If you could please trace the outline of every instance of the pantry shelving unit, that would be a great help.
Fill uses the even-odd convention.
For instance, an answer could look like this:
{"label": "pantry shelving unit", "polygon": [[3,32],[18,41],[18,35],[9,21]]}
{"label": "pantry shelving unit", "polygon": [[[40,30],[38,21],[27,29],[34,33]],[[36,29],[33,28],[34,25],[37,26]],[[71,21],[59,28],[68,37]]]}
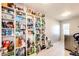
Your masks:
{"label": "pantry shelving unit", "polygon": [[[45,44],[46,46],[46,42],[45,27],[45,15],[38,12],[36,12],[33,10],[29,8],[26,8],[26,6],[22,8],[16,4],[19,4],[17,3],[13,5],[13,2],[12,4],[12,8],[11,5],[10,7],[6,6],[7,4],[2,5],[2,20],[1,18],[2,24],[2,29],[3,29],[5,30],[2,30],[2,37],[5,37],[10,39],[8,40],[11,40],[11,38],[14,40],[12,40],[14,44],[12,45],[14,46],[13,51],[6,54],[7,53],[1,55],[7,55],[11,56],[9,55],[23,56],[27,56],[35,54],[38,54],[41,50],[46,49],[46,48]],[[9,35],[5,35],[5,31],[6,33],[5,29],[7,30],[10,32]],[[7,22],[11,22],[11,24],[8,24],[6,27],[5,23]],[[3,45],[2,43],[2,47],[3,49]],[[11,30],[8,30],[9,28]],[[11,44],[10,42],[9,46]],[[6,51],[8,49],[7,47]],[[12,26],[13,23],[13,28]],[[8,37],[12,37],[10,38]],[[2,39],[3,42],[3,38]],[[9,4],[10,5],[10,2]],[[10,10],[12,11],[9,11]]]}
{"label": "pantry shelving unit", "polygon": [[35,49],[36,51],[35,46],[35,26],[34,25],[35,21],[34,16],[36,16],[30,13],[32,12],[29,12],[28,8],[27,11],[27,16],[26,14],[27,20],[26,19],[27,24],[26,22],[27,26],[27,55],[30,55],[36,52]]}
{"label": "pantry shelving unit", "polygon": [[16,23],[15,21],[16,25],[16,31],[15,29],[16,34],[15,32],[16,36],[15,34],[16,38],[15,40],[16,42],[16,46],[15,55],[18,56],[26,56],[26,15],[25,10],[26,9],[22,8],[21,7],[16,5],[16,6],[15,10],[16,8],[15,12],[16,14],[15,19]]}
{"label": "pantry shelving unit", "polygon": [[[31,9],[27,9],[27,30],[29,33],[27,33],[27,36],[28,38],[27,38],[27,55],[33,55],[33,54],[38,54],[40,50],[41,51],[42,49],[45,49],[44,45],[45,46],[45,35],[42,34],[45,34],[45,19],[44,18],[45,15],[42,15],[42,14],[33,11]],[[30,33],[30,34],[29,34]],[[42,48],[43,47],[43,48]]]}
{"label": "pantry shelving unit", "polygon": [[4,52],[2,54],[3,56],[7,56],[14,55],[14,7],[13,9],[14,5],[12,3],[13,7],[8,6],[6,3],[3,3],[1,9],[2,9],[1,16],[2,14],[1,21],[1,27],[2,25],[1,29],[2,33],[1,31],[2,35],[0,36],[2,36],[1,41],[2,41],[2,45],[1,45]]}

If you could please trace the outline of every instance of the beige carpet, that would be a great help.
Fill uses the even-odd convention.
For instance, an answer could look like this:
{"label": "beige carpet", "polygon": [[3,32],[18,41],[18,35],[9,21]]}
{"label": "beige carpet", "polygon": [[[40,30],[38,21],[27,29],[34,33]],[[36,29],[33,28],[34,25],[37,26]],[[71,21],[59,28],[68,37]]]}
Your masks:
{"label": "beige carpet", "polygon": [[37,56],[63,56],[64,54],[64,44],[63,43],[59,41],[59,42],[54,43],[53,45],[54,46],[49,49],[46,49],[39,52]]}

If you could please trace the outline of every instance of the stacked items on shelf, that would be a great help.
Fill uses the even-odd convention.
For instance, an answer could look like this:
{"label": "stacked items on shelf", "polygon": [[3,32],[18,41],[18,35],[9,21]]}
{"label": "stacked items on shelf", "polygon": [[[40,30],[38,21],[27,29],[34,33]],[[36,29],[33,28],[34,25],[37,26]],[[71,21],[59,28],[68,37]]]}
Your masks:
{"label": "stacked items on shelf", "polygon": [[[13,3],[3,3],[2,6],[2,55],[14,55],[14,46],[15,48],[15,54],[16,56],[20,56],[31,55],[35,53],[40,53],[38,52],[46,48],[49,48],[49,43],[50,43],[49,41],[47,36],[46,38],[45,29],[45,15],[40,13],[35,12],[32,10],[28,8],[26,12],[23,7],[22,9],[19,5],[18,7],[16,3],[16,5]],[[27,38],[26,36],[27,33]],[[14,43],[15,40],[15,45]],[[15,23],[15,27],[14,25]]]}
{"label": "stacked items on shelf", "polygon": [[35,49],[36,51],[35,46],[35,39],[34,41],[35,37],[34,39],[35,35],[35,32],[34,27],[35,29],[34,24],[34,14],[31,13],[33,12],[29,9],[27,9],[27,55],[30,55],[35,53],[36,52]]}
{"label": "stacked items on shelf", "polygon": [[2,22],[2,41],[1,39],[2,43],[2,55],[4,56],[8,55],[6,56],[14,55],[14,9],[15,5],[12,3],[3,3],[2,6],[2,20],[1,18]]}
{"label": "stacked items on shelf", "polygon": [[35,24],[35,32],[36,30],[35,36],[36,48],[36,53],[38,53],[41,49],[41,29],[42,29],[40,15],[39,17],[39,12],[35,18],[36,19]]}
{"label": "stacked items on shelf", "polygon": [[41,18],[42,24],[41,22],[42,30],[41,28],[42,32],[41,36],[42,44],[41,49],[45,49],[46,47],[46,42],[45,44],[46,39],[45,28],[45,20],[43,14]]}
{"label": "stacked items on shelf", "polygon": [[44,19],[45,15],[43,14],[42,14],[41,18],[42,24],[41,22],[42,28],[42,36],[41,34],[42,43],[41,50],[46,48],[47,49],[51,47],[52,45],[51,44],[51,40],[47,37],[45,29],[46,29],[45,24],[45,17]]}
{"label": "stacked items on shelf", "polygon": [[44,14],[36,13],[30,9],[27,9],[27,38],[28,36],[27,41],[27,55],[31,55],[35,53],[37,53],[38,55],[39,51],[40,51],[46,48],[49,48],[47,47],[48,45],[48,39],[45,34],[45,18],[44,20],[45,15]]}
{"label": "stacked items on shelf", "polygon": [[16,5],[16,10],[15,10],[16,12],[15,16],[16,14],[15,18],[16,22],[15,21],[16,25],[16,36],[15,34],[16,38],[16,52],[15,50],[16,56],[25,56],[26,54],[26,15],[24,11],[24,8],[21,8]]}
{"label": "stacked items on shelf", "polygon": [[36,18],[35,27],[36,35],[35,39],[36,43],[36,53],[37,53],[41,50],[46,48],[45,41],[45,21],[44,17],[46,16],[41,15],[43,14],[38,13]]}

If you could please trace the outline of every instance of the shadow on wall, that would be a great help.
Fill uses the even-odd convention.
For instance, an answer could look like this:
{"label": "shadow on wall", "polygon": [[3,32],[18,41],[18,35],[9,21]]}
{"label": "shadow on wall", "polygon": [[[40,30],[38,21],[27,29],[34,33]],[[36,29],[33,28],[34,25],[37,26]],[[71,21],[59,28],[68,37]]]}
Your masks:
{"label": "shadow on wall", "polygon": [[50,19],[47,19],[46,17],[46,34],[51,41],[52,43],[56,42],[60,40],[60,25],[59,21],[54,20]]}
{"label": "shadow on wall", "polygon": [[52,26],[52,31],[51,29],[52,33],[51,40],[53,38],[54,39],[53,42],[56,42],[60,40],[60,25],[59,24]]}

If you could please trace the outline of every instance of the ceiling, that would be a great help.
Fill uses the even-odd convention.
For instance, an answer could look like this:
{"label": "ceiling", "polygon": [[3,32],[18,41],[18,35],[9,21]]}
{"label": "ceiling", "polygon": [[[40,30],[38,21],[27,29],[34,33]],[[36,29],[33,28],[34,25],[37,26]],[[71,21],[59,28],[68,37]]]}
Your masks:
{"label": "ceiling", "polygon": [[[29,7],[35,10],[36,11],[38,11],[42,13],[45,13],[46,17],[47,18],[59,20],[64,20],[69,19],[73,17],[79,17],[79,3],[27,3],[23,5],[27,6],[25,7]],[[66,12],[70,12],[70,14],[66,16],[62,16],[63,12],[64,14]],[[22,5],[22,4],[21,3],[21,5]]]}

